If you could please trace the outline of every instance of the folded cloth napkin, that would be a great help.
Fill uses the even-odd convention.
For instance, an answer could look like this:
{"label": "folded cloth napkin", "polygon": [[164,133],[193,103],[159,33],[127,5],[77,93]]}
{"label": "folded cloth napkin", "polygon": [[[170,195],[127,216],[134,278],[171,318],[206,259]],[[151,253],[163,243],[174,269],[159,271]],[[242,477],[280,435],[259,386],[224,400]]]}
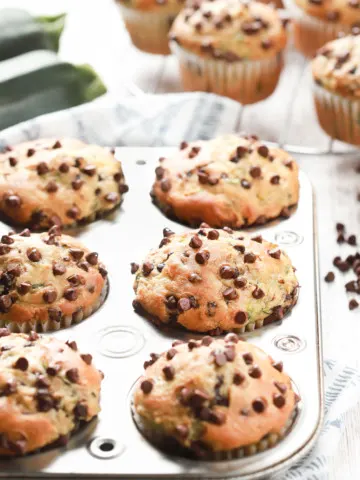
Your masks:
{"label": "folded cloth napkin", "polygon": [[[177,146],[182,140],[207,139],[219,134],[237,131],[240,118],[240,107],[236,102],[210,94],[190,93],[186,94],[150,95],[113,100],[109,95],[86,105],[69,110],[43,116],[10,128],[0,133],[0,148],[23,141],[50,136],[70,136],[79,138],[85,141],[111,146]],[[346,426],[346,413],[354,407],[360,397],[360,377],[356,369],[338,363],[339,352],[325,352],[326,356],[334,359],[324,361],[325,409],[325,417],[322,431],[314,448],[300,463],[289,470],[281,479],[290,480],[327,479],[331,470],[331,461],[337,450],[341,436]]]}

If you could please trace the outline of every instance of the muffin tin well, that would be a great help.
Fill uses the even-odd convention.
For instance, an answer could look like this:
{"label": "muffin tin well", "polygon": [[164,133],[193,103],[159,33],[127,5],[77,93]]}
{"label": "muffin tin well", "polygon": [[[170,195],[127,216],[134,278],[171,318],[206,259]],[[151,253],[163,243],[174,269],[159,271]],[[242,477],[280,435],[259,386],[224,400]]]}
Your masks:
{"label": "muffin tin well", "polygon": [[[130,262],[140,259],[162,238],[162,229],[167,226],[176,232],[184,231],[185,227],[169,220],[152,204],[149,194],[154,178],[154,171],[159,157],[171,153],[172,149],[158,148],[119,148],[115,155],[121,160],[130,189],[120,210],[105,218],[74,232],[89,248],[97,251],[109,273],[110,288],[108,298],[102,307],[90,317],[76,326],[53,333],[59,339],[77,341],[80,350],[87,351],[93,355],[95,365],[106,374],[102,384],[101,413],[96,421],[73,437],[67,448],[51,450],[8,461],[0,460],[0,477],[19,476],[23,478],[49,476],[77,478],[94,476],[123,478],[136,477],[153,477],[222,478],[235,477],[245,479],[261,478],[289,467],[309,451],[319,431],[322,418],[322,370],[320,312],[317,263],[317,236],[314,221],[315,208],[311,184],[305,175],[300,171],[300,203],[290,219],[273,222],[257,229],[266,239],[279,243],[287,252],[296,268],[300,286],[299,301],[291,313],[281,322],[243,336],[259,346],[275,359],[284,361],[286,371],[292,378],[294,386],[301,396],[298,415],[291,431],[277,446],[264,452],[237,460],[212,462],[185,459],[165,454],[149,443],[138,431],[131,417],[131,394],[137,380],[143,371],[143,363],[152,351],[159,352],[166,350],[174,339],[198,338],[202,335],[168,329],[160,330],[134,312],[132,306],[134,296]],[[0,233],[7,233],[8,227],[2,223]]]}

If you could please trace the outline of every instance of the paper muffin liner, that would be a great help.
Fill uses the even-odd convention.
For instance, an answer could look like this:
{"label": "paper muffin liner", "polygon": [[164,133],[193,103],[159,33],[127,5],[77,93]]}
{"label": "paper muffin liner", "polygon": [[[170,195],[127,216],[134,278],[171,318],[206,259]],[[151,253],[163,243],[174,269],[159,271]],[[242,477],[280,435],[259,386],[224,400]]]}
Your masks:
{"label": "paper muffin liner", "polygon": [[[120,3],[119,5],[125,24],[133,44],[139,49],[148,53],[167,55],[171,53],[168,44],[168,34],[171,26],[176,16],[176,13],[162,12],[158,10],[155,12],[142,11],[127,7]],[[179,12],[180,10],[180,3],[179,5]]]}
{"label": "paper muffin liner", "polygon": [[50,319],[45,322],[38,320],[34,322],[28,322],[18,323],[14,321],[10,322],[0,319],[0,328],[5,327],[13,333],[28,333],[31,331],[35,331],[39,333],[43,333],[57,331],[61,329],[67,328],[86,319],[100,308],[106,299],[109,288],[109,281],[106,279],[104,286],[97,301],[92,305],[82,309],[70,315],[62,316],[60,323]]}
{"label": "paper muffin liner", "polygon": [[360,100],[343,97],[327,90],[319,85],[314,85],[314,98],[318,119],[321,126],[326,133],[333,138],[354,145],[360,145]]}
{"label": "paper muffin liner", "polygon": [[181,47],[174,40],[170,44],[170,49],[178,57],[183,86],[186,91],[202,91],[209,92],[229,97],[243,104],[250,104],[258,102],[266,98],[272,94],[276,87],[283,67],[283,56],[282,51],[270,59],[258,60],[249,60],[229,62],[222,59],[206,58],[188,51]]}
{"label": "paper muffin liner", "polygon": [[295,46],[304,56],[312,58],[318,49],[322,47],[328,42],[338,38],[340,33],[351,33],[351,26],[337,23],[327,22],[305,13],[301,8],[297,6],[294,0],[283,0],[286,8],[289,12],[293,20],[293,29]]}
{"label": "paper muffin liner", "polygon": [[196,458],[197,460],[214,461],[222,461],[239,459],[261,453],[274,447],[290,432],[294,424],[298,414],[298,406],[295,407],[285,425],[276,433],[270,433],[266,435],[258,442],[227,451],[213,451],[205,449],[201,451],[201,455],[197,455],[192,449],[182,446],[175,437],[170,436],[166,434],[160,429],[156,429],[152,428],[150,423],[138,415],[132,401],[131,406],[131,411],[134,422],[141,434],[151,443],[161,449],[174,454],[182,456]]}

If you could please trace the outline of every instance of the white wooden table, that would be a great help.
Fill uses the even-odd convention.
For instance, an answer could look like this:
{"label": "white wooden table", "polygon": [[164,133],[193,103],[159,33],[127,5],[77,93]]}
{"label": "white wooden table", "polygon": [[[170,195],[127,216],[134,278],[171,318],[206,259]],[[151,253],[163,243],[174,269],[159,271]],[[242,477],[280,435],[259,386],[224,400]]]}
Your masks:
{"label": "white wooden table", "polygon": [[[138,51],[131,45],[117,9],[112,0],[20,0],[0,0],[0,6],[20,6],[38,14],[47,14],[68,11],[68,20],[61,47],[61,57],[74,63],[90,63],[102,77],[110,92],[118,96],[129,95],[133,89],[132,84],[149,93],[174,92],[181,91],[175,58],[149,55]],[[233,121],[237,129],[255,133],[267,140],[284,142],[295,145],[310,146],[326,149],[330,146],[329,138],[322,132],[316,121],[310,90],[310,77],[308,67],[304,59],[296,52],[288,52],[286,71],[274,95],[264,102],[244,109],[239,106],[239,116]],[[304,171],[310,176],[316,192],[319,236],[320,268],[322,278],[331,267],[334,255],[344,256],[357,250],[353,247],[336,245],[335,222],[340,221],[347,225],[349,233],[358,233],[360,242],[360,204],[357,200],[357,194],[360,190],[360,174],[355,174],[355,166],[360,163],[360,155],[356,153],[346,156],[326,155],[295,155]],[[340,351],[344,363],[359,367],[360,361],[358,342],[360,338],[360,309],[350,312],[347,307],[349,298],[343,287],[350,275],[344,276],[336,271],[336,282],[332,284],[321,283],[322,296],[324,357],[331,357],[333,351]],[[360,402],[358,407],[347,413],[344,419],[347,425],[337,454],[333,459],[333,466],[330,478],[338,480],[355,480],[360,478]],[[337,150],[344,147],[335,142],[332,149]]]}

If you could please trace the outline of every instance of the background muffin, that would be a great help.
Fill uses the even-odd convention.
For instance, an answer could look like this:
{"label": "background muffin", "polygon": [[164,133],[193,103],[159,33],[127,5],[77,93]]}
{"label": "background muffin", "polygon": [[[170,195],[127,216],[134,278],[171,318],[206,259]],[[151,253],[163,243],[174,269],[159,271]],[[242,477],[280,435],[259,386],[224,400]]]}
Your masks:
{"label": "background muffin", "polygon": [[40,337],[33,331],[30,335],[20,334],[11,334],[5,329],[0,329],[0,390],[1,394],[0,411],[1,434],[0,439],[0,455],[11,456],[32,452],[55,442],[59,445],[65,445],[70,435],[81,421],[89,421],[100,412],[99,400],[102,375],[91,363],[92,357],[88,354],[80,355],[75,342],[64,343],[52,337]]}
{"label": "background muffin", "polygon": [[225,135],[209,141],[197,141],[188,145],[184,143],[173,157],[162,159],[160,165],[156,170],[156,180],[152,192],[155,203],[169,216],[196,227],[203,221],[214,227],[230,226],[234,228],[238,228],[256,223],[261,224],[268,220],[283,215],[288,217],[290,213],[288,207],[297,204],[299,195],[298,167],[293,158],[283,150],[276,148],[269,148],[252,136],[242,137],[235,135]]}
{"label": "background muffin", "polygon": [[91,252],[77,240],[69,236],[60,234],[58,227],[53,227],[48,233],[31,234],[27,229],[18,235],[12,234],[2,236],[0,246],[0,326],[7,326],[13,331],[27,332],[31,330],[43,331],[56,330],[62,327],[67,327],[84,319],[96,310],[103,302],[106,296],[108,284],[106,270],[98,260],[97,252]]}
{"label": "background muffin", "polygon": [[322,47],[325,43],[335,39],[341,34],[351,32],[360,33],[360,3],[356,0],[284,0],[285,6],[289,11],[293,19],[294,37],[295,45],[305,56],[312,57],[318,49]]}
{"label": "background muffin", "polygon": [[233,233],[229,228],[225,231],[202,228],[198,231],[175,234],[167,229],[158,249],[152,250],[141,265],[132,264],[132,270],[136,275],[134,286],[136,297],[133,307],[141,313],[145,312],[160,322],[174,326],[182,326],[193,331],[219,333],[232,330],[242,331],[251,330],[283,318],[284,314],[296,303],[297,297],[298,282],[289,258],[278,246],[262,239],[260,235],[252,237]]}
{"label": "background muffin", "polygon": [[277,84],[283,65],[282,53],[285,47],[287,39],[286,31],[277,11],[273,7],[256,2],[242,2],[238,0],[218,0],[214,2],[206,0],[198,4],[191,4],[180,13],[173,25],[170,36],[170,47],[179,59],[181,76],[185,90],[206,91],[230,97],[244,104],[254,103],[264,99],[273,92]]}
{"label": "background muffin", "polygon": [[191,340],[187,343],[174,342],[172,348],[160,355],[153,355],[151,360],[145,363],[145,374],[140,380],[134,394],[135,419],[140,429],[151,441],[169,444],[169,438],[174,440],[197,455],[219,459],[217,452],[226,454],[225,458],[236,457],[261,451],[277,443],[291,425],[295,411],[297,398],[292,388],[290,379],[282,370],[282,362],[275,363],[270,357],[257,347],[239,340],[235,334],[229,334],[223,339],[214,340],[210,337],[205,337],[199,341]]}
{"label": "background muffin", "polygon": [[0,211],[14,223],[37,229],[45,229],[53,225],[73,226],[82,221],[92,221],[98,216],[108,212],[120,205],[123,195],[128,189],[124,182],[121,165],[107,149],[93,145],[87,145],[77,140],[67,139],[45,139],[18,145],[0,156]]}
{"label": "background muffin", "polygon": [[329,43],[319,50],[315,58],[312,62],[312,70],[315,83],[314,93],[316,108],[320,124],[325,131],[333,138],[355,145],[360,145],[360,127],[359,123],[360,113],[360,36],[348,36]]}
{"label": "background muffin", "polygon": [[134,45],[141,50],[150,53],[166,55],[170,53],[168,42],[168,32],[175,18],[182,8],[184,0],[116,0],[119,6],[127,29]]}

